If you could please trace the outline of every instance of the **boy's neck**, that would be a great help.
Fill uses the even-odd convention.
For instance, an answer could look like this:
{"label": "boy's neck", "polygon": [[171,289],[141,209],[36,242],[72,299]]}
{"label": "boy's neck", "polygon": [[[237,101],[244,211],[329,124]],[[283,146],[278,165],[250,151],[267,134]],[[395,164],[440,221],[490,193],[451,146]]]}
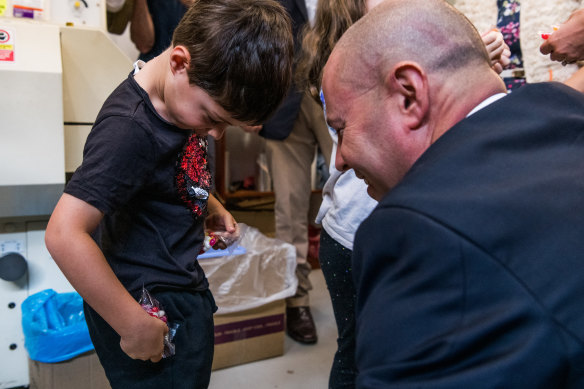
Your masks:
{"label": "boy's neck", "polygon": [[170,70],[169,66],[170,56],[170,49],[164,50],[164,52],[147,62],[144,66],[134,77],[135,81],[147,92],[152,104],[159,115],[168,120],[168,116],[166,113],[166,107],[164,98],[165,82]]}

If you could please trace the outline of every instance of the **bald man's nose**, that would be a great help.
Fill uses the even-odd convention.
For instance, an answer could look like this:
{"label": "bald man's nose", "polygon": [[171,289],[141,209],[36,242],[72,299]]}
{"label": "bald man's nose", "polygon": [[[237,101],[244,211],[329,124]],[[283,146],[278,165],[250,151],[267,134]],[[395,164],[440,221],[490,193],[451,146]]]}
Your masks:
{"label": "bald man's nose", "polygon": [[335,158],[335,168],[340,171],[345,171],[350,169],[346,162],[344,160],[341,154],[341,149],[339,146],[336,151]]}

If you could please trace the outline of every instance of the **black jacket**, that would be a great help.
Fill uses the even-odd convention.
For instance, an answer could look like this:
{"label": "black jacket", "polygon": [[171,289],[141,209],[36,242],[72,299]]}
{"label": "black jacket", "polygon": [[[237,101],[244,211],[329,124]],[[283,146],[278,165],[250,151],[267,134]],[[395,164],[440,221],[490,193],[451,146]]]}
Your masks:
{"label": "black jacket", "polygon": [[[262,129],[259,134],[265,138],[279,140],[286,139],[292,130],[294,122],[298,115],[303,94],[297,90],[293,82],[288,94],[275,114],[264,124]],[[300,36],[303,28],[308,19],[306,7],[304,0],[278,0],[288,11],[291,17],[293,29],[295,48],[296,53],[300,53],[301,38]]]}
{"label": "black jacket", "polygon": [[448,131],[421,156],[399,185],[387,194],[360,227],[356,235],[353,266],[357,290],[357,359],[359,388],[430,388],[434,389],[503,388],[584,388],[584,95],[556,82],[525,86],[463,120]]}

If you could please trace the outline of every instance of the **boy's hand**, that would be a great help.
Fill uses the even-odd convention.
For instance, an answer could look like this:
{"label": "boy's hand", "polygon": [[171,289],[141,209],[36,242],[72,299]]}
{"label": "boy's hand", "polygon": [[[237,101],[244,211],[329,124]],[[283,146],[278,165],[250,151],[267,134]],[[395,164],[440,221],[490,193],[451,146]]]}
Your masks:
{"label": "boy's hand", "polygon": [[[228,211],[219,209],[215,212],[209,213],[205,221],[205,228],[215,232],[229,240],[235,240],[239,237],[240,233],[240,229],[238,225],[233,217]],[[224,246],[219,248],[225,248]]]}
{"label": "boy's hand", "polygon": [[240,228],[231,214],[223,208],[218,208],[215,212],[209,213],[205,221],[205,228],[212,231],[216,235],[221,237],[213,247],[215,249],[226,249],[230,244],[238,239],[240,235]]}
{"label": "boy's hand", "polygon": [[164,338],[169,330],[167,325],[162,320],[152,317],[142,310],[141,314],[136,317],[128,318],[133,324],[127,334],[121,335],[120,346],[125,353],[131,358],[146,361],[159,362],[162,358],[164,347]]}

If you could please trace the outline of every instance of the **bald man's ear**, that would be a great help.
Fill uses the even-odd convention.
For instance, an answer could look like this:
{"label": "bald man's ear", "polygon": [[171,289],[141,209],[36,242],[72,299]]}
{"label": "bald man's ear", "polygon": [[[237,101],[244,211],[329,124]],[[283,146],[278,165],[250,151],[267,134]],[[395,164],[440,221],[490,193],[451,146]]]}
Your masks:
{"label": "bald man's ear", "polygon": [[426,74],[417,63],[409,62],[400,62],[394,66],[386,81],[391,89],[392,93],[397,94],[399,107],[398,109],[403,115],[404,123],[408,128],[415,129],[419,128],[423,123],[429,109],[429,95],[428,84]]}

